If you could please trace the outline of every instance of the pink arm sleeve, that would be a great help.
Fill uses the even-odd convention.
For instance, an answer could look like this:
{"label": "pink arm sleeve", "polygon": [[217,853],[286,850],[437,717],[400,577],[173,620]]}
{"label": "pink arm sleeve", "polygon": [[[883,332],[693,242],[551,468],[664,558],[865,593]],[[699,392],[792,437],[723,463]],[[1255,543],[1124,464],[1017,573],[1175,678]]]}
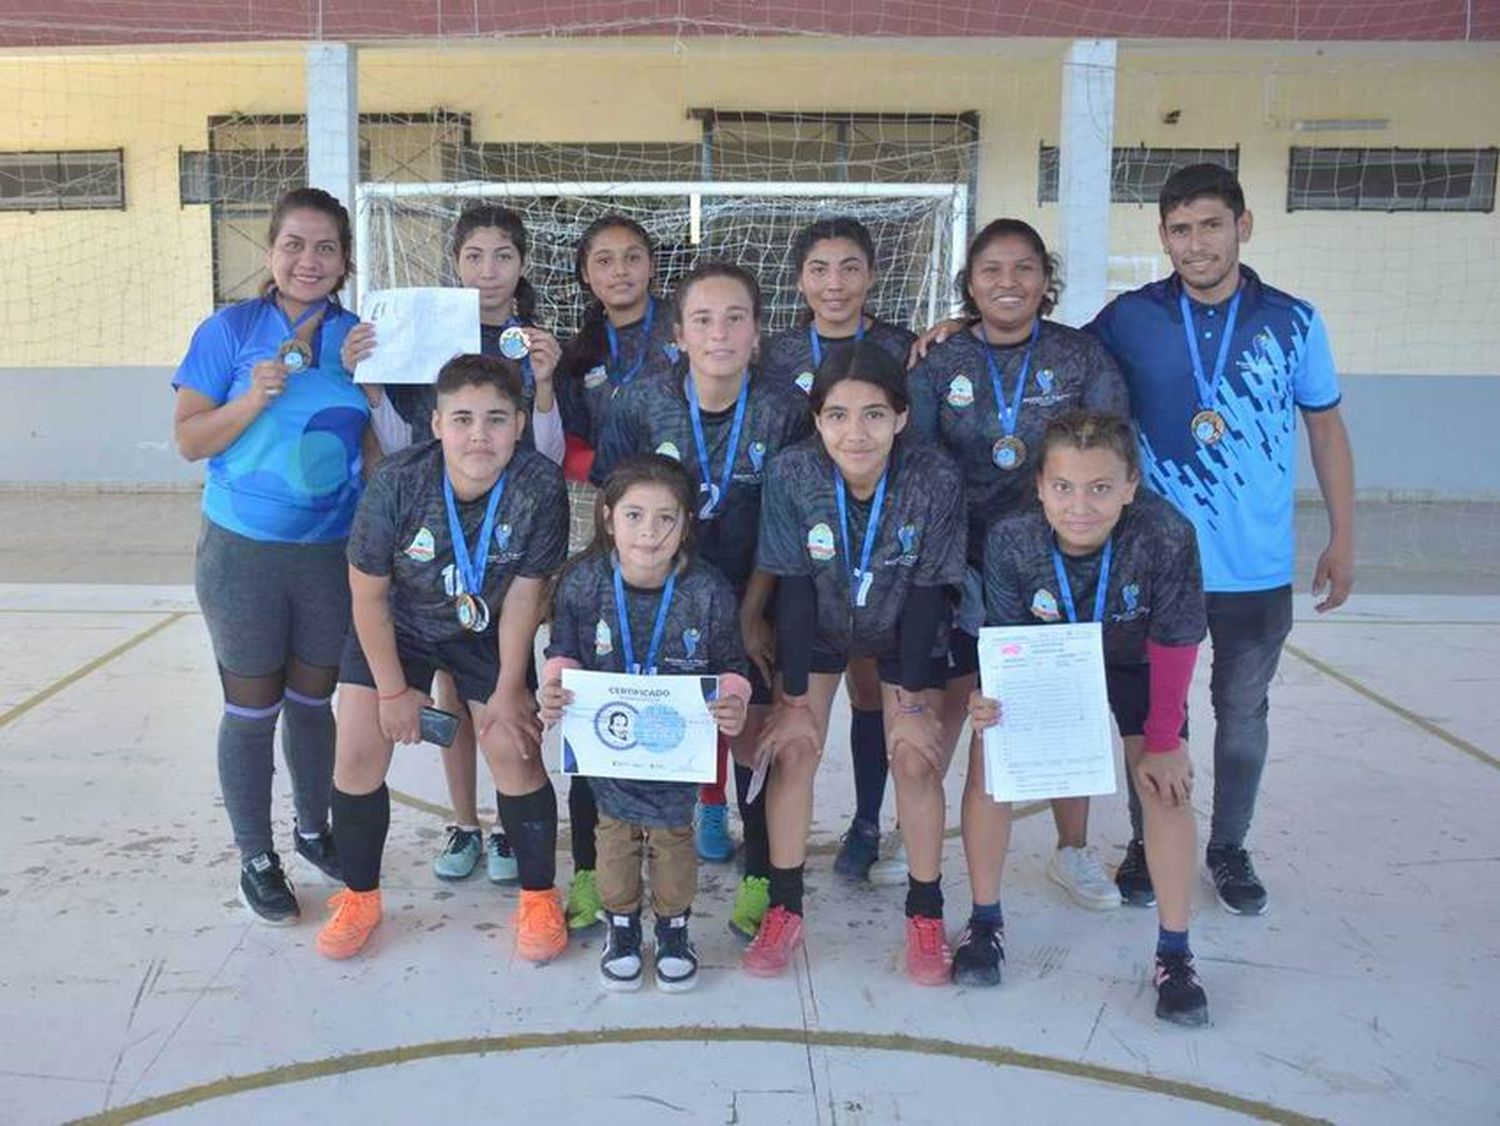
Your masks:
{"label": "pink arm sleeve", "polygon": [[1145,751],[1150,754],[1174,751],[1179,744],[1179,736],[1185,716],[1187,696],[1196,662],[1198,645],[1166,646],[1147,640],[1149,667],[1149,711],[1144,725]]}

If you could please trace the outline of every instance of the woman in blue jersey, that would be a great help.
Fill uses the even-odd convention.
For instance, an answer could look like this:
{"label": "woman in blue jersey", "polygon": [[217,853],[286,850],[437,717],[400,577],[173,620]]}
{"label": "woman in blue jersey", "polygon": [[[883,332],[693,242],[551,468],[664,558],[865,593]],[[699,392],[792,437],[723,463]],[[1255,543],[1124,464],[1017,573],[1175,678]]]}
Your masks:
{"label": "woman in blue jersey", "polygon": [[[882,320],[866,311],[865,304],[875,282],[876,247],[867,228],[854,217],[835,217],[816,221],[799,231],[792,245],[798,291],[807,305],[796,326],[768,339],[761,368],[769,381],[791,383],[810,395],[815,376],[823,364],[843,357],[860,342],[867,340],[903,364],[916,337],[908,329]],[[872,659],[851,658],[845,680],[851,705],[850,746],[855,778],[856,809],[835,860],[833,870],[842,877],[855,882],[866,879],[878,857],[880,813],[887,781],[887,763],[879,679]]]}
{"label": "woman in blue jersey", "polygon": [[285,193],[272,213],[267,261],[271,277],[261,296],[220,310],[199,326],[172,382],[177,394],[173,437],[188,460],[208,459],[196,569],[197,593],[214,646],[225,701],[218,739],[218,765],[224,802],[241,857],[239,897],[263,922],[289,926],[300,911],[274,846],[271,822],[273,744],[279,716],[296,809],[295,852],[333,879],[341,876],[327,821],[332,783],[335,732],[330,703],[351,611],[344,548],[360,492],[365,453],[375,453],[368,429],[369,405],[339,361],[340,344],[356,321],[334,297],[353,269],[350,219],[342,204],[326,192],[308,187]]}
{"label": "woman in blue jersey", "polygon": [[[500,357],[519,365],[527,421],[521,432],[522,446],[532,446],[558,465],[563,458],[565,436],[553,386],[561,349],[555,336],[535,323],[537,294],[524,274],[529,242],[523,219],[512,210],[492,203],[475,203],[459,214],[450,237],[450,255],[458,285],[479,291],[481,354]],[[517,861],[498,820],[486,839],[478,821],[476,772],[478,756],[471,722],[451,678],[441,670],[433,679],[438,708],[459,716],[460,723],[450,746],[442,749],[442,760],[455,820],[433,865],[440,879],[457,880],[471,876],[483,854],[490,881],[509,885],[518,879]],[[434,384],[367,387],[373,410],[372,422],[386,455],[428,438],[437,397]],[[350,371],[376,351],[375,325],[362,323],[350,331],[340,352]]]}

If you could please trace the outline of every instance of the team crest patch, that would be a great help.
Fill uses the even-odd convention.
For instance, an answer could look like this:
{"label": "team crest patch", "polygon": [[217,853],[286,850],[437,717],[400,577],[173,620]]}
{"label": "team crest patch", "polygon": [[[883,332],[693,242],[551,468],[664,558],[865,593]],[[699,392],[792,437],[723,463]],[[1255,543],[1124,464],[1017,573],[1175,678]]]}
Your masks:
{"label": "team crest patch", "polygon": [[607,622],[601,618],[596,624],[594,644],[596,657],[601,657],[611,654],[613,650],[612,632]]}
{"label": "team crest patch", "polygon": [[1036,374],[1036,382],[1044,394],[1051,395],[1055,380],[1054,373],[1049,369],[1043,369]]}
{"label": "team crest patch", "polygon": [[794,383],[802,392],[810,394],[814,380],[814,373],[810,371],[804,371],[795,378]]}
{"label": "team crest patch", "polygon": [[687,659],[693,659],[701,637],[700,630],[690,627],[682,632],[682,641]]}
{"label": "team crest patch", "polygon": [[766,445],[762,442],[756,441],[749,444],[748,455],[754,470],[760,473],[764,464],[766,452]]}
{"label": "team crest patch", "polygon": [[503,553],[508,549],[512,535],[512,528],[510,524],[506,523],[502,523],[496,529],[494,535],[495,546],[497,550]]}
{"label": "team crest patch", "polygon": [[1133,612],[1137,610],[1139,605],[1139,589],[1137,584],[1131,583],[1122,588],[1121,593],[1127,612]]}
{"label": "team crest patch", "polygon": [[807,546],[810,555],[815,561],[826,562],[832,559],[835,554],[834,539],[832,530],[828,524],[820,522],[808,531]]}
{"label": "team crest patch", "polygon": [[965,375],[960,374],[954,377],[950,382],[946,398],[948,403],[953,407],[962,409],[972,405],[974,398],[974,389],[972,381]]}
{"label": "team crest patch", "polygon": [[917,530],[914,524],[908,523],[903,525],[898,529],[897,536],[902,555],[910,555],[914,552],[917,541]]}
{"label": "team crest patch", "polygon": [[432,532],[424,526],[417,531],[411,543],[405,550],[405,554],[414,561],[421,563],[431,562],[435,555],[435,544]]}
{"label": "team crest patch", "polygon": [[656,454],[668,457],[676,461],[681,461],[681,455],[680,451],[676,445],[669,441],[663,441],[654,451]]}
{"label": "team crest patch", "polygon": [[600,364],[587,371],[584,376],[584,384],[587,389],[597,388],[608,380],[608,372],[604,365]]}
{"label": "team crest patch", "polygon": [[1061,616],[1056,599],[1049,591],[1044,588],[1039,590],[1034,594],[1031,604],[1031,612],[1038,619],[1047,622],[1056,622],[1060,620]]}
{"label": "team crest patch", "polygon": [[680,357],[680,351],[676,344],[669,342],[663,346],[663,352],[670,363],[676,364]]}

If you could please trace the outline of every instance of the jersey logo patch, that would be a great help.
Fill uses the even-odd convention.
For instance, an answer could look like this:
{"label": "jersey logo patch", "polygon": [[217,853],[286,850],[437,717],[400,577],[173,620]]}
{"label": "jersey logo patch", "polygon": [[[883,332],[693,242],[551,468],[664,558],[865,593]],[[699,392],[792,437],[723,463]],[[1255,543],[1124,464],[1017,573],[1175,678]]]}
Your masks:
{"label": "jersey logo patch", "polygon": [[1043,369],[1036,374],[1036,382],[1044,394],[1051,395],[1055,378],[1051,369]]}
{"label": "jersey logo patch", "polygon": [[432,532],[425,525],[417,531],[410,545],[406,548],[404,553],[413,560],[419,563],[431,562],[435,555],[435,544]]}
{"label": "jersey logo patch", "polygon": [[810,394],[811,389],[814,381],[814,373],[810,371],[804,371],[795,378],[794,382],[795,386],[805,393]]}
{"label": "jersey logo patch", "polygon": [[1137,584],[1132,583],[1127,585],[1122,589],[1121,593],[1127,612],[1133,612],[1138,608],[1139,600],[1139,589]]}
{"label": "jersey logo patch", "polygon": [[1056,599],[1049,591],[1044,588],[1039,590],[1034,594],[1031,604],[1031,611],[1036,618],[1046,622],[1060,622],[1061,616]]}
{"label": "jersey logo patch", "polygon": [[690,626],[681,633],[686,659],[694,659],[701,636],[700,630]]}
{"label": "jersey logo patch", "polygon": [[766,453],[766,447],[763,442],[755,441],[750,444],[748,451],[748,455],[753,468],[757,473],[762,470]]}
{"label": "jersey logo patch", "polygon": [[914,553],[918,535],[917,529],[914,524],[908,523],[903,525],[898,529],[897,536],[903,555],[909,555]]}
{"label": "jersey logo patch", "polygon": [[675,343],[669,343],[663,344],[663,352],[670,363],[676,364],[680,357],[680,351]]}
{"label": "jersey logo patch", "polygon": [[948,403],[955,408],[961,409],[970,406],[974,401],[974,389],[972,381],[965,375],[960,374],[954,377],[950,382],[946,398]]}
{"label": "jersey logo patch", "polygon": [[512,535],[512,528],[510,524],[506,523],[502,523],[496,529],[494,535],[494,540],[497,551],[504,553],[509,546]]}
{"label": "jersey logo patch", "polygon": [[601,618],[596,625],[594,642],[596,657],[607,656],[613,652],[612,632],[607,622]]}
{"label": "jersey logo patch", "polygon": [[601,364],[595,366],[585,373],[584,384],[586,389],[594,389],[606,382],[608,378],[607,368]]}
{"label": "jersey logo patch", "polygon": [[807,537],[807,547],[810,555],[815,561],[826,562],[834,558],[835,552],[833,532],[828,524],[820,522],[809,531]]}
{"label": "jersey logo patch", "polygon": [[677,446],[673,443],[669,441],[664,441],[657,446],[654,452],[659,455],[665,456],[679,462],[681,461],[681,454]]}

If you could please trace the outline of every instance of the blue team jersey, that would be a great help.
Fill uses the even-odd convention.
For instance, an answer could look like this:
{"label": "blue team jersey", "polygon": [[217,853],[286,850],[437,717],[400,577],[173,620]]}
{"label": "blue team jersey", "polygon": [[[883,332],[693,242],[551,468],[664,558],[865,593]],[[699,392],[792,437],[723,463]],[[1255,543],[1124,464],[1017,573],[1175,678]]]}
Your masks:
{"label": "blue team jersey", "polygon": [[[1250,268],[1241,266],[1241,301],[1225,370],[1211,407],[1222,415],[1228,428],[1217,444],[1203,445],[1191,434],[1191,419],[1201,407],[1179,304],[1181,287],[1176,275],[1116,298],[1087,328],[1111,351],[1126,378],[1134,420],[1140,436],[1147,485],[1168,498],[1195,525],[1206,590],[1220,593],[1273,589],[1292,582],[1294,559],[1293,498],[1297,409],[1323,411],[1339,404],[1340,392],[1324,320],[1311,305],[1263,283]],[[1205,374],[1211,377],[1229,307],[1229,301],[1217,306],[1189,303]]]}
{"label": "blue team jersey", "polygon": [[[256,540],[293,543],[333,543],[347,538],[361,490],[362,440],[369,416],[368,401],[338,360],[342,341],[358,318],[331,304],[313,338],[313,366],[288,378],[284,389],[228,447],[209,460],[203,496],[204,516],[226,529]],[[221,405],[246,393],[251,385],[251,370],[257,362],[275,358],[282,343],[292,336],[292,326],[273,298],[267,297],[242,302],[218,311],[199,326],[173,379],[173,388],[188,388]]]}

